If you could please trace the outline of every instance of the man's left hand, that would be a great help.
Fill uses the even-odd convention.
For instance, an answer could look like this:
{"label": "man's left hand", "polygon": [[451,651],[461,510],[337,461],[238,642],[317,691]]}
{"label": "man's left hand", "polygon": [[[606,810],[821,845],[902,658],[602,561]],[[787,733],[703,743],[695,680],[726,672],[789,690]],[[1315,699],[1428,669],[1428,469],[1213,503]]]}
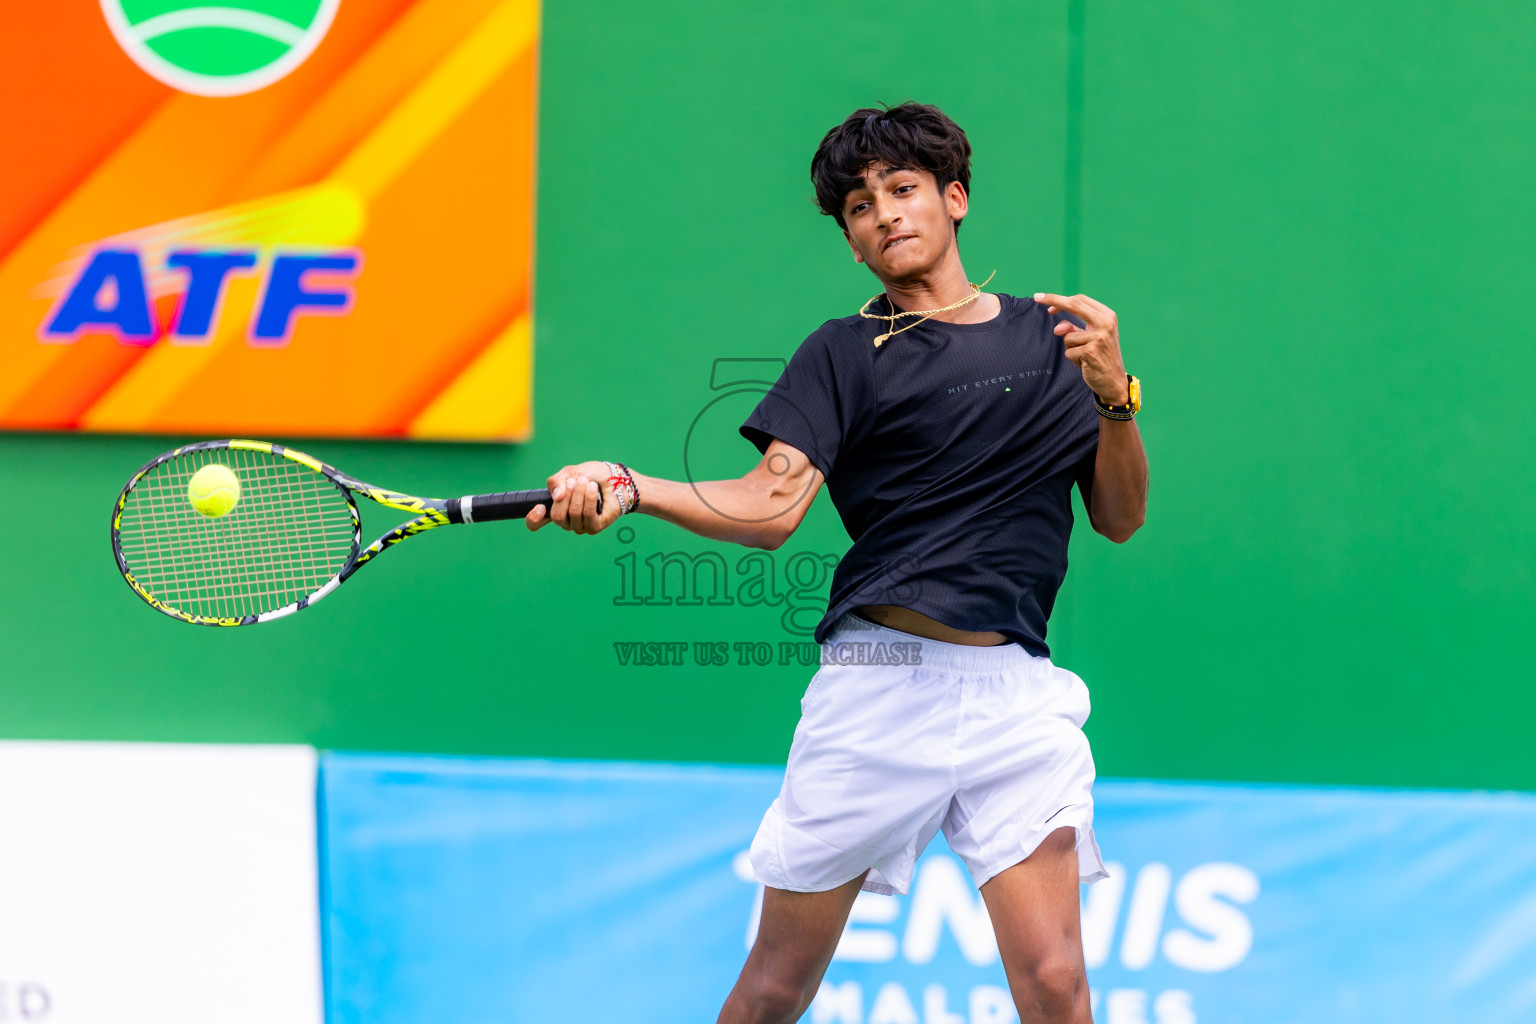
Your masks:
{"label": "man's left hand", "polygon": [[1130,402],[1127,379],[1118,338],[1118,323],[1114,311],[1086,295],[1064,296],[1048,293],[1035,293],[1035,302],[1048,305],[1048,313],[1068,312],[1076,315],[1087,325],[1086,330],[1065,319],[1055,326],[1054,333],[1064,341],[1066,358],[1081,369],[1085,382],[1107,404],[1124,405]]}

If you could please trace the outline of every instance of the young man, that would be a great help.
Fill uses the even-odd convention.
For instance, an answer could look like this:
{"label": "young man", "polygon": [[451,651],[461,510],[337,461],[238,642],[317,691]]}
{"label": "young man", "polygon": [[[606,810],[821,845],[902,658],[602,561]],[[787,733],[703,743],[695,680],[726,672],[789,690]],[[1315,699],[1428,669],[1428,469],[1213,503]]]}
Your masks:
{"label": "young man", "polygon": [[[1134,420],[1140,387],[1123,369],[1114,311],[1085,296],[988,294],[968,282],[957,247],[958,227],[968,211],[970,146],[962,130],[934,106],[910,104],[857,111],[824,137],[810,168],[820,208],[838,221],[853,257],[876,274],[885,291],[856,314],[829,321],[807,339],[740,431],[763,452],[759,465],[740,479],[691,484],[650,477],[604,461],[567,466],[549,478],[553,508],[532,510],[527,524],[597,534],[625,511],[641,510],[708,537],[774,550],[795,530],[824,481],[854,543],[835,569],[828,610],[814,635],[833,652],[808,686],[782,789],[752,842],[751,864],[766,887],[758,938],[718,1020],[724,1024],[795,1021],[812,1001],[859,889],[906,893],[916,857],[940,827],[972,873],[990,914],[1021,1021],[1090,1022],[1080,931],[1078,885],[1104,876],[1092,828],[1093,761],[1081,728],[1090,710],[1085,684],[1047,658],[1046,622],[1065,572],[1075,482],[1097,533],[1122,543],[1143,523],[1149,470]],[[855,657],[878,646],[903,653],[900,659]]]}

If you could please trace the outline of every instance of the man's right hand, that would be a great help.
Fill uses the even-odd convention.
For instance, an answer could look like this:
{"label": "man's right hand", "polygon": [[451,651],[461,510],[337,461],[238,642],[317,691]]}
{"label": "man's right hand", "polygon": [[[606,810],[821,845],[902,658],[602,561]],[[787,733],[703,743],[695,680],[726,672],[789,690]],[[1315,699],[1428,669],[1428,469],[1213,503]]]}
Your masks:
{"label": "man's right hand", "polygon": [[[708,538],[772,550],[782,544],[799,525],[825,479],[804,453],[775,437],[756,466],[740,479],[705,481],[672,481],[631,471],[642,502],[638,510]],[[552,522],[573,533],[596,534],[609,527],[622,511],[608,481],[609,470],[605,462],[595,461],[568,466],[548,478],[553,507],[536,506],[525,519],[532,531]],[[597,494],[603,497],[603,515],[595,514]]]}
{"label": "man's right hand", "polygon": [[[566,466],[548,478],[547,485],[553,499],[551,509],[542,504],[535,506],[524,519],[530,530],[537,530],[551,522],[570,532],[581,534],[597,534],[610,525],[621,515],[620,505],[608,480],[609,472],[607,464],[601,461],[588,461],[581,464]],[[602,496],[602,514],[596,512],[598,494]]]}

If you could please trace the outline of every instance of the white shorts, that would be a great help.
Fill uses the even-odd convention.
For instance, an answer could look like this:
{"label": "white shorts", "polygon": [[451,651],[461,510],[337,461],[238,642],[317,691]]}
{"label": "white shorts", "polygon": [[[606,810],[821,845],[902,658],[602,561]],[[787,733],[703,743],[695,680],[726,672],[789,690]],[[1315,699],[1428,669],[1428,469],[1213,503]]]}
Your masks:
{"label": "white shorts", "polygon": [[[826,891],[871,870],[861,888],[884,894],[906,894],[917,858],[940,827],[978,886],[1029,855],[1055,828],[1074,827],[1080,880],[1086,884],[1107,876],[1092,828],[1094,764],[1082,726],[1091,711],[1087,687],[1079,677],[1013,644],[979,647],[938,642],[880,626],[849,613],[838,620],[823,647],[823,663],[807,687],[780,794],[768,810],[751,845],[750,860],[759,882],[792,891]],[[855,664],[826,663],[841,656]]]}

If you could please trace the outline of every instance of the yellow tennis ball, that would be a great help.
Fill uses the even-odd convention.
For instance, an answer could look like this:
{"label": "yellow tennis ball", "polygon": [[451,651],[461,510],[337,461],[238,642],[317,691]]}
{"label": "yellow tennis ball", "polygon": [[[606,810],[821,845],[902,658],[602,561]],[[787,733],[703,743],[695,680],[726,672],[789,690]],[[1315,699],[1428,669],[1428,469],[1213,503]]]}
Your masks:
{"label": "yellow tennis ball", "polygon": [[208,517],[219,517],[225,515],[235,507],[240,497],[240,483],[235,473],[223,464],[213,463],[203,467],[191,477],[188,487],[188,499],[197,511]]}

